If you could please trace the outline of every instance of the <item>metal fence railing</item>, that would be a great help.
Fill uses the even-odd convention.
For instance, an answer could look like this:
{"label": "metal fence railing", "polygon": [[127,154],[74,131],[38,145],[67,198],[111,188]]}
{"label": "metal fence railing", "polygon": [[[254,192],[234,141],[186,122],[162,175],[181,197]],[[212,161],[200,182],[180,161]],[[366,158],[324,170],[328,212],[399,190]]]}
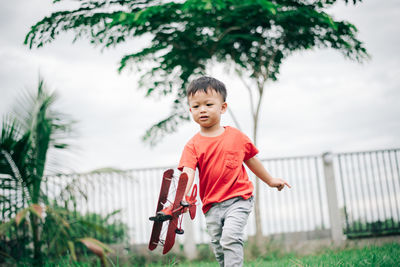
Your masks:
{"label": "metal fence railing", "polygon": [[345,221],[345,234],[349,237],[353,237],[371,235],[378,235],[400,233],[400,180],[399,163],[400,149],[385,150],[345,153],[337,154],[335,158],[336,171],[335,175],[339,190],[339,199]]}
{"label": "metal fence railing", "polygon": [[[92,219],[115,230],[115,224],[126,226],[124,237],[119,241],[134,244],[144,244],[148,242],[152,225],[148,219],[155,211],[163,171],[168,168],[150,168],[148,169],[137,169],[119,172],[61,175],[47,177],[42,189],[46,192],[49,198],[88,220]],[[333,162],[337,187],[338,202],[344,219],[344,233],[350,237],[365,235],[400,233],[400,202],[399,149],[377,151],[333,154]],[[278,233],[305,232],[330,228],[325,182],[323,156],[304,156],[261,160],[273,176],[285,178],[293,187],[289,190],[278,191],[260,183],[260,208],[263,234],[268,235]],[[204,243],[209,241],[205,225],[205,220],[199,204],[196,219],[192,222],[194,230],[194,239],[196,243]],[[64,195],[65,189],[73,185],[78,193],[73,200],[68,201],[68,195]],[[254,214],[251,214],[246,231],[248,235],[255,235]],[[8,221],[4,213],[1,221]],[[99,232],[94,232],[95,237],[101,237]],[[253,182],[255,178],[250,175]]]}
{"label": "metal fence railing", "polygon": [[319,230],[329,228],[329,222],[327,210],[327,203],[324,183],[322,158],[319,156],[306,156],[302,157],[296,157],[269,159],[262,161],[268,171],[275,177],[280,177],[285,179],[292,185],[292,189],[279,191],[273,189],[260,182],[260,207],[262,219],[263,234],[267,235],[277,233],[281,233],[307,231]]}

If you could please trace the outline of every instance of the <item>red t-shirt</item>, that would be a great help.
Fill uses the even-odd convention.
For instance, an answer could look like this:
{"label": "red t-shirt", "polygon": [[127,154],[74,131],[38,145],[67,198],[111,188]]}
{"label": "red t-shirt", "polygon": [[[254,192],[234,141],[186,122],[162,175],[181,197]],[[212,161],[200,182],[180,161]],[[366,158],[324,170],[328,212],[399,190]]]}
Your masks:
{"label": "red t-shirt", "polygon": [[211,207],[213,203],[218,203],[239,196],[245,199],[252,197],[253,186],[247,175],[243,162],[255,156],[258,152],[258,150],[247,136],[238,130],[232,127],[226,126],[224,131],[221,135],[214,137],[206,137],[198,133],[185,145],[178,168],[181,172],[185,166],[194,169],[199,168],[199,194],[203,204],[203,212],[206,213]]}

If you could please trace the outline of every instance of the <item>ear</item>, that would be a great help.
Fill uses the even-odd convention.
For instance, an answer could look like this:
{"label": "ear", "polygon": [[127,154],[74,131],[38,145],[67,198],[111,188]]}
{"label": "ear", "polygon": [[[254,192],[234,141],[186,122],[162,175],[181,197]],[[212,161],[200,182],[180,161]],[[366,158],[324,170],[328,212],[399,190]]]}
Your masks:
{"label": "ear", "polygon": [[226,102],[223,102],[221,106],[221,114],[223,114],[227,111],[228,105]]}

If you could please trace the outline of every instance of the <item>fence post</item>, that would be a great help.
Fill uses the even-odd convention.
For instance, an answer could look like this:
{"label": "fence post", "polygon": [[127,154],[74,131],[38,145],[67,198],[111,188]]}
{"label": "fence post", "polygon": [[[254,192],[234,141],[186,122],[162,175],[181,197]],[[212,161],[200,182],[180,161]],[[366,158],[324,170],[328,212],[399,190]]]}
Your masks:
{"label": "fence post", "polygon": [[326,152],[322,154],[323,163],[323,167],[327,197],[329,218],[331,227],[331,239],[335,245],[341,245],[345,238],[343,234],[342,226],[342,222],[339,207],[335,179],[333,164],[333,156],[331,152]]}
{"label": "fence post", "polygon": [[197,253],[195,236],[193,224],[194,223],[190,218],[189,213],[187,212],[184,217],[184,232],[185,230],[184,239],[184,252],[187,259],[192,260],[196,258],[197,257]]}

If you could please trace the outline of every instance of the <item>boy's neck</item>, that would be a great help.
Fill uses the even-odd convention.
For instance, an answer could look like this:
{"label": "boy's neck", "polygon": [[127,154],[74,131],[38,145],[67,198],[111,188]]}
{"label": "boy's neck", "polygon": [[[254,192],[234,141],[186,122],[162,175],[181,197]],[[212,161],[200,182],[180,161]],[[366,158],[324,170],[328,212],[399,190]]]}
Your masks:
{"label": "boy's neck", "polygon": [[225,128],[220,125],[215,125],[215,126],[208,128],[202,128],[200,129],[200,133],[202,136],[211,137],[215,137],[221,135],[225,130]]}

